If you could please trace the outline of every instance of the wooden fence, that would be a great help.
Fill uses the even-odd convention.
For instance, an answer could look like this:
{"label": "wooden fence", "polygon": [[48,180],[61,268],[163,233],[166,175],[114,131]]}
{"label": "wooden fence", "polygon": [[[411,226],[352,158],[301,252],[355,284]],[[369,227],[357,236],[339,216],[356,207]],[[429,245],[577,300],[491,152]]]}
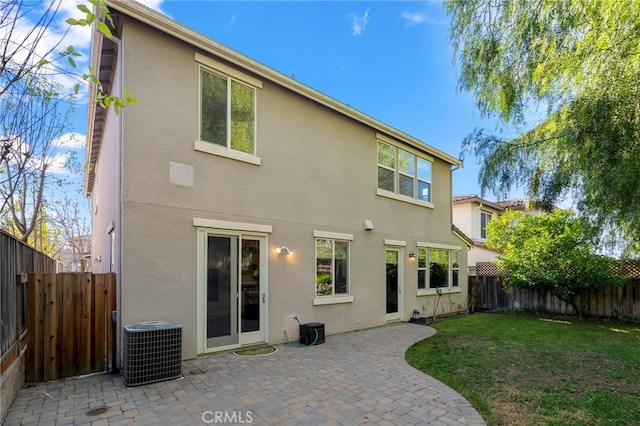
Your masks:
{"label": "wooden fence", "polygon": [[[510,294],[505,291],[502,285],[502,280],[493,264],[486,262],[476,264],[476,277],[469,276],[469,283],[470,305],[473,310],[491,310],[500,308],[517,309],[543,309],[550,312],[566,314],[574,314],[575,312],[572,306],[547,292],[524,289],[512,290]],[[585,314],[596,317],[611,318],[635,317],[640,319],[640,261],[626,261],[620,263],[620,273],[629,278],[626,284],[620,287],[612,287],[590,292]]]}
{"label": "wooden fence", "polygon": [[26,381],[31,382],[45,381],[102,371],[113,371],[116,365],[115,323],[112,319],[112,313],[116,308],[116,285],[115,274],[65,273],[61,274],[29,274],[27,286],[27,326]]}
{"label": "wooden fence", "polygon": [[53,259],[18,240],[14,237],[0,230],[0,319],[1,323],[0,332],[0,356],[3,365],[9,365],[15,358],[20,349],[20,341],[26,331],[26,294],[25,281],[20,278],[21,274],[31,272],[54,273],[61,269],[61,265]]}

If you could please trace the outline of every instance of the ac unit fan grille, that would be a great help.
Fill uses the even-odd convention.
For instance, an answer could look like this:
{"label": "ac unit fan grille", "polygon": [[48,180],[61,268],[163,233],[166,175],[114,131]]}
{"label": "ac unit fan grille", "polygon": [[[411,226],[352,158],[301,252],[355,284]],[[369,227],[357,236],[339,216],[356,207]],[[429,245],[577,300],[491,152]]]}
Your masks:
{"label": "ac unit fan grille", "polygon": [[124,357],[123,374],[125,386],[136,386],[159,381],[177,378],[182,375],[182,326],[174,323],[160,322],[147,322],[124,327]]}

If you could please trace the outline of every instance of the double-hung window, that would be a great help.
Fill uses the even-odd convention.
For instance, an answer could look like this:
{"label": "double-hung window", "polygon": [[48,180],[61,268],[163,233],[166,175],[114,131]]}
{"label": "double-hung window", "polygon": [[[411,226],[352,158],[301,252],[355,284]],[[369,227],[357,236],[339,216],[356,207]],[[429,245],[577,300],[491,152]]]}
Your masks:
{"label": "double-hung window", "polygon": [[422,290],[444,288],[452,289],[459,288],[459,272],[460,250],[454,249],[434,247],[418,247],[418,263],[417,267],[418,275],[418,289]]}
{"label": "double-hung window", "polygon": [[215,144],[233,150],[253,155],[255,154],[255,88],[220,73],[201,67],[200,73],[201,85],[201,99],[200,140]]}
{"label": "double-hung window", "polygon": [[488,224],[491,220],[493,215],[491,213],[483,211],[480,211],[480,239],[484,239],[483,240],[487,238],[487,230],[486,228]]}
{"label": "double-hung window", "polygon": [[316,297],[349,295],[349,262],[350,242],[346,240],[342,240],[326,238],[316,238]]}
{"label": "double-hung window", "polygon": [[425,158],[386,142],[378,140],[378,188],[405,197],[431,203],[432,163],[430,159]]}

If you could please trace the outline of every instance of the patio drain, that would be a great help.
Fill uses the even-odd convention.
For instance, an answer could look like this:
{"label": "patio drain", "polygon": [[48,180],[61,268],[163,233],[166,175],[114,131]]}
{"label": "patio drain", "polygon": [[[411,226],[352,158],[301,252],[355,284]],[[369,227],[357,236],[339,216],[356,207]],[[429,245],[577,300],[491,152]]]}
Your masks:
{"label": "patio drain", "polygon": [[92,409],[87,412],[86,413],[87,416],[98,416],[107,412],[110,408],[111,407],[104,406],[103,407],[99,407]]}

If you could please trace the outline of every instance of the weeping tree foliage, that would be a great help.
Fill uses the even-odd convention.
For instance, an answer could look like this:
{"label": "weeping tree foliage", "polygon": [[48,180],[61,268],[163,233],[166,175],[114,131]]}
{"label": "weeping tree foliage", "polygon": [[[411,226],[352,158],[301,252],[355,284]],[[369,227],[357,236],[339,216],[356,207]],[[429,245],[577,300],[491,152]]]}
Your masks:
{"label": "weeping tree foliage", "polygon": [[[459,88],[474,95],[479,109],[484,116],[497,116],[501,125],[525,130],[515,138],[508,139],[477,128],[463,141],[463,154],[474,153],[482,162],[479,181],[483,193],[489,191],[503,198],[514,188],[525,188],[531,196],[553,205],[569,195],[577,202],[578,212],[602,228],[617,229],[638,249],[640,240],[640,96],[640,0],[597,0],[449,0],[445,7],[451,18],[450,37],[460,69]],[[545,117],[529,128],[524,117],[534,111]]]}
{"label": "weeping tree foliage", "polygon": [[504,279],[504,284],[508,289],[525,288],[536,290],[547,291],[573,306],[579,317],[583,316],[588,293],[593,290],[624,284],[626,279],[619,276],[616,260],[594,253],[593,234],[589,225],[568,210],[558,210],[546,214],[536,215],[508,210],[498,218],[491,221],[487,226],[488,236],[486,246],[503,254],[495,261]]}

